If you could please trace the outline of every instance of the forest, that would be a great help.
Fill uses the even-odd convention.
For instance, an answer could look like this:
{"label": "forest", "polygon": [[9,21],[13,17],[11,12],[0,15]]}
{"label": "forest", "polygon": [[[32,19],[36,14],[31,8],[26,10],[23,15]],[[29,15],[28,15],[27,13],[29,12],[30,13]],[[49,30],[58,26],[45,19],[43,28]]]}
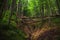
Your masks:
{"label": "forest", "polygon": [[60,0],[0,0],[0,40],[60,40]]}

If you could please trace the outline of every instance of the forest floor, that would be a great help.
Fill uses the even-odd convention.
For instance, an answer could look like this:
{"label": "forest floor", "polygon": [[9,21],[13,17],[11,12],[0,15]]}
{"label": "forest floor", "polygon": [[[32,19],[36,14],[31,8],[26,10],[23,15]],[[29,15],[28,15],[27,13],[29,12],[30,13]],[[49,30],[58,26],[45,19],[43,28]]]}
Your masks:
{"label": "forest floor", "polygon": [[[27,33],[31,33],[31,39],[34,40],[42,40],[43,39],[44,40],[44,37],[46,38],[47,37],[48,40],[48,37],[47,36],[49,36],[50,39],[50,35],[57,33],[56,35],[60,33],[60,30],[59,32],[60,28],[60,25],[59,27],[60,23],[60,18],[52,18],[51,20],[51,24],[48,23],[50,22],[45,22],[42,26],[42,28],[39,28],[35,31],[31,30],[33,31],[32,34],[26,26],[25,33],[26,31],[27,35],[30,35]],[[36,25],[34,23],[36,22],[34,21],[28,21],[27,25],[28,24],[32,25]],[[55,39],[51,36],[53,39],[51,40]],[[59,30],[57,31],[58,28]],[[40,20],[40,19],[39,18],[39,20]],[[45,35],[45,36],[44,36],[44,35]],[[46,40],[46,39],[45,39],[45,40]]]}
{"label": "forest floor", "polygon": [[48,27],[49,25],[50,24],[46,23],[42,26],[45,26],[43,28],[39,29],[32,34],[34,36],[34,40],[38,39],[37,38],[41,36],[46,32],[53,29],[56,29],[58,27]]}

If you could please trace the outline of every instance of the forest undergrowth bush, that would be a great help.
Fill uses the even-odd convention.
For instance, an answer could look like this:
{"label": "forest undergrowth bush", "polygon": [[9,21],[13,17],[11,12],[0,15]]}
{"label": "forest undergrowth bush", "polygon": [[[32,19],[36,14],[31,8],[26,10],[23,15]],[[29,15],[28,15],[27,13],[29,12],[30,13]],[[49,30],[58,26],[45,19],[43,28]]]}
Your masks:
{"label": "forest undergrowth bush", "polygon": [[21,30],[11,25],[10,26],[2,24],[0,26],[0,40],[26,40],[25,37],[25,33]]}

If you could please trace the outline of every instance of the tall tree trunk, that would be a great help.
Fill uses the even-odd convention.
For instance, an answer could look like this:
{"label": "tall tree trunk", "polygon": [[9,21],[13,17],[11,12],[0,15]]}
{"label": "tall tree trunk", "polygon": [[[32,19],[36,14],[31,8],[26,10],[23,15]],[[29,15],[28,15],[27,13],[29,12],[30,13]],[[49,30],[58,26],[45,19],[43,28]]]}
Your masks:
{"label": "tall tree trunk", "polygon": [[4,1],[1,0],[2,4],[1,2],[0,11],[0,19],[2,19],[4,17],[5,13],[3,15],[3,11],[4,13],[8,8],[7,1],[9,0],[2,0]]}
{"label": "tall tree trunk", "polygon": [[42,4],[41,7],[41,27],[43,25],[44,19],[44,6],[43,5],[45,4]]}
{"label": "tall tree trunk", "polygon": [[0,0],[0,20],[2,17],[3,9],[2,11],[3,7],[3,2],[4,1]]}
{"label": "tall tree trunk", "polygon": [[12,0],[11,9],[10,8],[11,11],[9,19],[8,25],[10,25],[11,18],[15,11],[16,7],[16,0]]}
{"label": "tall tree trunk", "polygon": [[49,26],[51,26],[51,7],[50,0],[46,2],[48,2],[48,10],[47,8],[48,14],[48,18]]}
{"label": "tall tree trunk", "polygon": [[60,13],[60,0],[56,0],[56,2],[58,9],[59,15]]}

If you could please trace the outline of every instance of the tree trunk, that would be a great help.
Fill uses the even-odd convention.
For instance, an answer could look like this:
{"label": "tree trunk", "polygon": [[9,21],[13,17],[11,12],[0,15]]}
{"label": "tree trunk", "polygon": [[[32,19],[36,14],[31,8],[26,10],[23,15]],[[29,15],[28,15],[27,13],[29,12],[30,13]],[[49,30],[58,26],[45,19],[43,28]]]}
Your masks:
{"label": "tree trunk", "polygon": [[58,9],[59,15],[60,13],[60,0],[56,0],[56,2]]}
{"label": "tree trunk", "polygon": [[2,4],[1,2],[0,11],[0,19],[2,19],[4,17],[5,13],[3,15],[3,11],[4,13],[8,8],[7,1],[9,0],[2,0],[4,1],[1,0]]}
{"label": "tree trunk", "polygon": [[11,9],[11,11],[9,19],[8,25],[10,25],[11,18],[15,11],[16,7],[16,0],[12,0]]}

